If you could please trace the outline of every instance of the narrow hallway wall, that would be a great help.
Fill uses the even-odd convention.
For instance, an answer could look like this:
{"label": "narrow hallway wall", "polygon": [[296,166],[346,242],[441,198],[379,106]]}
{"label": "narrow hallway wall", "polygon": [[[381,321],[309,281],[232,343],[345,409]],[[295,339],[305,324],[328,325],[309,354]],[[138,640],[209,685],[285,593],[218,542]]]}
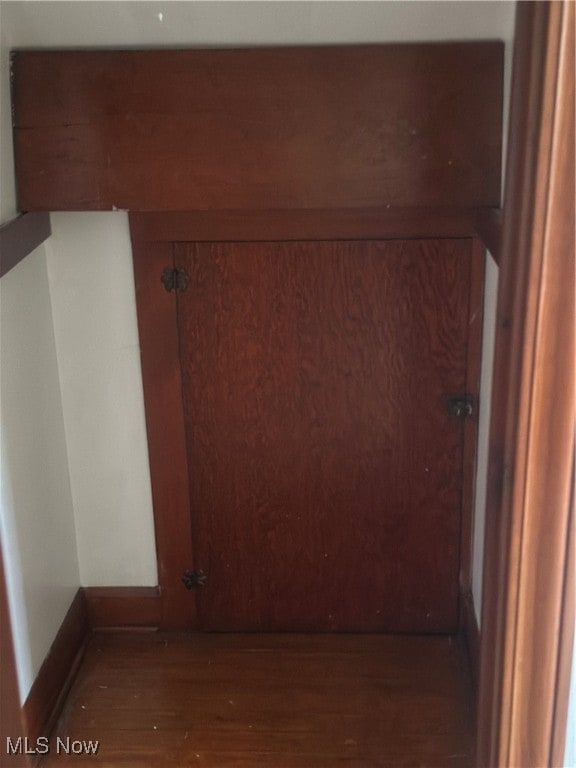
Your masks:
{"label": "narrow hallway wall", "polygon": [[[79,586],[79,576],[73,506],[71,497],[60,388],[47,271],[49,243],[39,247],[0,280],[0,443],[1,475],[0,498],[0,543],[3,551],[21,700],[25,699]],[[3,23],[0,47],[1,102],[0,107],[0,222],[5,223],[16,216],[9,100],[9,49],[12,42]]]}

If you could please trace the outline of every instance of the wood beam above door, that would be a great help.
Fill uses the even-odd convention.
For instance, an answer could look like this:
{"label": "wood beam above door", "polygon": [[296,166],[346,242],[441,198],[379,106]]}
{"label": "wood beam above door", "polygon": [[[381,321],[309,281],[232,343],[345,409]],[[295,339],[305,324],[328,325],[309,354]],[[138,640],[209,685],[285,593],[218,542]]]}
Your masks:
{"label": "wood beam above door", "polygon": [[476,236],[477,213],[471,208],[430,206],[431,207],[397,208],[391,206],[387,208],[262,210],[200,210],[135,213],[130,215],[131,236],[134,242],[160,242],[169,240],[187,242],[244,241],[341,240],[437,238],[468,238]]}
{"label": "wood beam above door", "polygon": [[443,206],[468,208],[499,205],[500,176],[503,43],[476,42],[231,50],[79,51],[21,51],[13,57],[13,88],[16,166],[20,208],[27,210],[102,210],[116,208],[134,211],[316,209]]}

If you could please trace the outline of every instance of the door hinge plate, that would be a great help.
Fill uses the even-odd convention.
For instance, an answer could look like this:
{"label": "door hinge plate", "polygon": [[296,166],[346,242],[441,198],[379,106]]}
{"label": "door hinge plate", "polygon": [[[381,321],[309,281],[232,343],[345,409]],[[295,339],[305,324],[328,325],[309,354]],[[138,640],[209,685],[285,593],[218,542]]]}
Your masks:
{"label": "door hinge plate", "polygon": [[449,395],[446,400],[447,412],[454,417],[464,419],[473,415],[473,396],[468,393]]}
{"label": "door hinge plate", "polygon": [[166,291],[170,292],[174,291],[183,292],[188,288],[190,280],[188,273],[183,269],[170,267],[166,267],[161,274],[161,281]]}
{"label": "door hinge plate", "polygon": [[185,570],[182,576],[182,580],[187,590],[198,589],[204,587],[207,580],[207,575],[201,570]]}

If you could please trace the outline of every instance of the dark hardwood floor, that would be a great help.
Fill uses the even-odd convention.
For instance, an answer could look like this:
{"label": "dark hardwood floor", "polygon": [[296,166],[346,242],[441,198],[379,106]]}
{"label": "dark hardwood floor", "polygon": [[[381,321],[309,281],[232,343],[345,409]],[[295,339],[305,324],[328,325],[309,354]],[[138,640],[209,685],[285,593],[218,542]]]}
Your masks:
{"label": "dark hardwood floor", "polygon": [[[147,768],[205,766],[212,768],[331,768],[339,764],[360,768],[383,765],[392,768],[470,768],[473,764],[473,724],[471,687],[464,648],[459,640],[448,636],[163,634],[159,633],[93,634],[80,670],[51,741],[51,750],[41,768],[101,766],[112,768]],[[100,741],[97,755],[65,754],[82,746],[67,740]]]}

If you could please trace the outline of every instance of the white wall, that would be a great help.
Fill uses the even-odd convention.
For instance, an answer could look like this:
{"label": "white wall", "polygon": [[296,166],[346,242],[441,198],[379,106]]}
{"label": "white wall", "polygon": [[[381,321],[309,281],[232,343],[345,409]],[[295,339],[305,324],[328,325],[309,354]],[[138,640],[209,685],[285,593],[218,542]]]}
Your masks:
{"label": "white wall", "polygon": [[0,390],[0,417],[2,448],[2,493],[0,499],[0,524],[3,550],[8,574],[10,608],[16,631],[16,651],[21,695],[24,700],[79,586],[79,575],[73,510],[68,471],[61,399],[46,266],[47,249],[41,246],[0,280],[0,339],[1,361]]}
{"label": "white wall", "polygon": [[[9,604],[13,630],[20,696],[24,701],[79,585],[79,577],[73,509],[70,489],[59,380],[46,264],[50,248],[41,246],[0,280],[0,444],[1,474],[0,497],[0,539],[5,565]],[[10,118],[7,32],[3,27],[0,48],[1,102],[0,107],[0,220],[4,223],[15,215]]]}
{"label": "white wall", "polygon": [[81,582],[84,586],[155,585],[157,581],[154,533],[133,276],[127,215],[122,213],[71,214],[52,214],[52,254],[48,264],[73,499],[75,511]]}
{"label": "white wall", "polygon": [[2,6],[0,2],[0,151],[0,222],[4,223],[14,217],[17,211],[14,177],[13,147],[12,143],[11,122],[10,86],[10,63],[9,59],[10,41],[8,37],[7,30],[3,23]]}
{"label": "white wall", "polygon": [[477,464],[475,494],[472,566],[472,592],[477,621],[481,623],[482,588],[485,521],[485,510],[487,483],[489,436],[495,328],[499,269],[491,255],[486,253],[483,328],[482,357],[479,405],[479,422],[477,452]]}
{"label": "white wall", "polygon": [[[472,595],[478,625],[481,625],[485,519],[485,511],[487,484],[490,417],[493,371],[494,340],[496,323],[498,280],[498,267],[491,255],[487,252],[485,270],[485,287],[483,317],[483,333],[479,409],[479,418],[473,523],[472,568]],[[513,46],[515,11],[513,7],[502,32],[505,43],[503,114],[502,181],[501,188],[503,201],[505,180],[505,163],[508,139],[509,110],[513,59]]]}
{"label": "white wall", "polygon": [[49,2],[13,2],[2,0],[2,16],[15,32],[17,45],[23,47],[47,47],[84,46],[117,47],[177,46],[200,47],[257,45],[389,42],[433,40],[508,39],[514,6],[509,0],[446,2],[423,1],[369,2],[354,0],[347,2],[286,2],[279,0],[264,2],[210,2],[164,0],[145,2]]}

